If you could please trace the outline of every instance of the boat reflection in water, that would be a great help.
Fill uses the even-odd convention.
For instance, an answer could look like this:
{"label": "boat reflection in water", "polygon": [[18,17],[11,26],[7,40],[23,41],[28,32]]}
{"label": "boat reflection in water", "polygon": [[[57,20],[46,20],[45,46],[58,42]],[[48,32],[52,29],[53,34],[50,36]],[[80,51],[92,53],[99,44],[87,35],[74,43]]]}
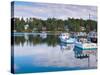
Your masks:
{"label": "boat reflection in water", "polygon": [[67,50],[73,50],[74,46],[74,44],[64,43],[66,42],[61,42],[59,43],[60,47],[60,48],[62,51]]}
{"label": "boat reflection in water", "polygon": [[[74,51],[75,57],[75,58],[80,59],[82,60],[87,59],[88,65],[87,63],[89,69],[92,65],[93,66],[94,65],[90,62],[93,61],[94,61],[96,64],[97,62],[97,50],[95,49],[96,50],[92,50],[88,49],[90,50],[85,50],[75,47],[73,51]],[[95,59],[91,60],[93,59],[90,57],[95,56],[94,58],[96,59],[94,60]]]}

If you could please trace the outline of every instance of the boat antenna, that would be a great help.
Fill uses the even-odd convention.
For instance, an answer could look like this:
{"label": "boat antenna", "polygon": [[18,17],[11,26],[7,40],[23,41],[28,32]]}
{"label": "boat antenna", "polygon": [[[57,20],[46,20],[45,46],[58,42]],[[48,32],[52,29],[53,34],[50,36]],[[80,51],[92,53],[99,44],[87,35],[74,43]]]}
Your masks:
{"label": "boat antenna", "polygon": [[91,23],[90,18],[90,13],[89,16],[89,33],[91,29],[91,25],[90,27]]}
{"label": "boat antenna", "polygon": [[89,15],[89,21],[90,19],[90,13]]}

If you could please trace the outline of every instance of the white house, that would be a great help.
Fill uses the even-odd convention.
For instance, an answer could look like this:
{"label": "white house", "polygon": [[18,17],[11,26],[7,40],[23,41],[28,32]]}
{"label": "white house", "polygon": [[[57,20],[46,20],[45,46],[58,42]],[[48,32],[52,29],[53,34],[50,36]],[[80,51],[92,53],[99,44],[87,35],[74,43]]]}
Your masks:
{"label": "white house", "polygon": [[27,23],[25,26],[24,24],[24,29],[27,30],[29,26]]}

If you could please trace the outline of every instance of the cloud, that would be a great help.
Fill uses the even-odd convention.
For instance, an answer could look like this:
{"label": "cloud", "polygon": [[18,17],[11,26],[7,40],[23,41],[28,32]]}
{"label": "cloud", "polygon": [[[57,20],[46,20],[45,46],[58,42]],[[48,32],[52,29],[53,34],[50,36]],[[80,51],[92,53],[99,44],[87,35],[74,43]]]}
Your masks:
{"label": "cloud", "polygon": [[79,18],[87,19],[89,18],[89,14],[91,14],[92,18],[91,16],[91,19],[96,20],[97,20],[97,7],[95,6],[86,6],[74,5],[60,4],[52,4],[46,3],[48,4],[44,3],[34,3],[32,4],[24,2],[26,3],[24,4],[21,3],[23,2],[19,3],[21,2],[17,2],[16,4],[15,2],[14,15],[16,17],[34,17],[38,18],[47,19],[49,17],[53,17],[61,19],[67,19],[68,17]]}

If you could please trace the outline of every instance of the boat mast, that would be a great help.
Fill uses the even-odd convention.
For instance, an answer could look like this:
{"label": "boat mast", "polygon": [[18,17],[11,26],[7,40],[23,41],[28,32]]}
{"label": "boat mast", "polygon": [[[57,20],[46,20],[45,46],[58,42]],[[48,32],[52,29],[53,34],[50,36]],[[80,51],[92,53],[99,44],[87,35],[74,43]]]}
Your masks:
{"label": "boat mast", "polygon": [[86,21],[88,22],[86,28],[87,26],[87,32],[90,32],[90,13],[89,15],[89,19]]}
{"label": "boat mast", "polygon": [[89,33],[91,30],[91,19],[90,21],[91,16],[90,18],[91,15],[89,13]]}
{"label": "boat mast", "polygon": [[91,24],[90,17],[90,13],[89,15],[89,33],[91,30]]}

